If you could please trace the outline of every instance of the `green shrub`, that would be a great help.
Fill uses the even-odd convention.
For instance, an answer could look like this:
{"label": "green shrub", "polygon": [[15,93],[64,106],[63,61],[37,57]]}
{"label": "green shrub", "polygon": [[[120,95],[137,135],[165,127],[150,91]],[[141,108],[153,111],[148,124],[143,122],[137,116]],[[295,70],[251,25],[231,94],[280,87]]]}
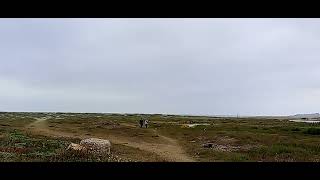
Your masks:
{"label": "green shrub", "polygon": [[229,159],[233,162],[239,162],[248,161],[249,159],[249,157],[247,155],[243,154],[237,154],[239,153],[231,155],[231,159]]}
{"label": "green shrub", "polygon": [[320,128],[315,128],[311,127],[313,128],[309,128],[304,131],[305,134],[318,135],[320,135]]}
{"label": "green shrub", "polygon": [[300,131],[301,129],[297,127],[295,127],[290,130],[292,131]]}

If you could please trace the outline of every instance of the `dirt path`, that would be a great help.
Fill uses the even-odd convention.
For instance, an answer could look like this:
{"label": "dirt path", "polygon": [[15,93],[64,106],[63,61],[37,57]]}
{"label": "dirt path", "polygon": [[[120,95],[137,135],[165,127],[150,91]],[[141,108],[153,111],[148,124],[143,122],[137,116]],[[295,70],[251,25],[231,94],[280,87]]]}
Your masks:
{"label": "dirt path", "polygon": [[[140,142],[136,142],[130,141],[130,139],[126,137],[122,137],[109,135],[106,137],[98,137],[93,135],[87,136],[89,135],[82,135],[71,133],[49,129],[47,125],[46,118],[37,118],[34,122],[26,126],[27,129],[33,132],[46,135],[57,137],[59,137],[82,138],[80,139],[93,137],[100,138],[105,138],[109,139],[112,143],[117,144],[122,144],[131,147],[137,148],[146,151],[155,153],[163,158],[167,161],[182,162],[193,162],[194,160],[186,154],[176,140],[159,134],[159,137],[163,140],[163,144],[154,143]],[[152,130],[157,134],[156,130]]]}

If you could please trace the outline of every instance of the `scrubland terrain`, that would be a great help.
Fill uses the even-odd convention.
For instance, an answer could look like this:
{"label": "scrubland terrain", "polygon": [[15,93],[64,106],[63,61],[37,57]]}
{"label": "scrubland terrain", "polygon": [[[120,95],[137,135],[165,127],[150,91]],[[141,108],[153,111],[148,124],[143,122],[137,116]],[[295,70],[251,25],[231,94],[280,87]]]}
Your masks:
{"label": "scrubland terrain", "polygon": [[[0,161],[5,162],[11,161],[20,162],[30,161],[61,162],[85,162],[89,161],[118,162],[168,162],[177,162],[240,161],[274,161],[278,162],[287,161],[320,161],[320,125],[300,122],[291,122],[289,118],[251,117],[242,118],[230,117],[179,116],[154,114],[154,115],[127,114],[68,113],[20,113],[0,112]],[[72,152],[65,150],[70,143],[79,143],[82,139],[91,137],[106,139],[110,140],[112,144],[110,155],[103,157],[88,154]],[[137,121],[142,117],[148,117],[150,121],[148,128],[140,128]]]}

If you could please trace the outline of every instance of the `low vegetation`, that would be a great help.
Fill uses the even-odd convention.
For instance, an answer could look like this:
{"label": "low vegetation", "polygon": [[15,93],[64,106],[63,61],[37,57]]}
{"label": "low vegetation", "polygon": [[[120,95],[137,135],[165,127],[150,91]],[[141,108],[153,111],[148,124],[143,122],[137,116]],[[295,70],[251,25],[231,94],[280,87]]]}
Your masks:
{"label": "low vegetation", "polygon": [[[97,114],[91,113],[76,114],[66,113],[0,113],[0,161],[16,161],[20,162],[29,161],[72,162],[99,162],[164,161],[173,161],[171,156],[182,155],[178,160],[191,159],[195,161],[268,161],[282,162],[303,161],[320,162],[320,126],[297,122],[291,122],[286,119],[239,118],[204,117],[149,115],[150,125],[148,129],[138,127],[138,121],[142,115]],[[99,156],[88,153],[67,151],[66,147],[72,142],[79,143],[82,137],[99,137],[112,140],[112,153],[107,156]],[[37,118],[47,117],[45,121],[33,125]],[[204,147],[205,143],[211,143],[211,147]],[[197,124],[193,126],[185,126],[189,124]],[[62,136],[54,136],[58,134]]]}
{"label": "low vegetation", "polygon": [[306,134],[316,135],[320,135],[320,128],[316,128],[312,127],[311,128],[307,128],[304,132]]}

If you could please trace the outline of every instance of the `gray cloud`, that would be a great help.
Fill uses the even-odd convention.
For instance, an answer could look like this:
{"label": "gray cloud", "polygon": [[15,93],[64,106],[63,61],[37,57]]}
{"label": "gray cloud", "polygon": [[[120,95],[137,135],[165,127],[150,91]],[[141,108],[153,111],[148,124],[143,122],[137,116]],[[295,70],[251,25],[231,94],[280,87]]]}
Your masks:
{"label": "gray cloud", "polygon": [[216,114],[281,115],[299,113],[318,112],[317,106],[320,99],[320,87],[317,83],[320,79],[320,19],[315,19],[0,19],[0,110],[17,111],[64,111],[97,112],[185,113],[190,114]]}

